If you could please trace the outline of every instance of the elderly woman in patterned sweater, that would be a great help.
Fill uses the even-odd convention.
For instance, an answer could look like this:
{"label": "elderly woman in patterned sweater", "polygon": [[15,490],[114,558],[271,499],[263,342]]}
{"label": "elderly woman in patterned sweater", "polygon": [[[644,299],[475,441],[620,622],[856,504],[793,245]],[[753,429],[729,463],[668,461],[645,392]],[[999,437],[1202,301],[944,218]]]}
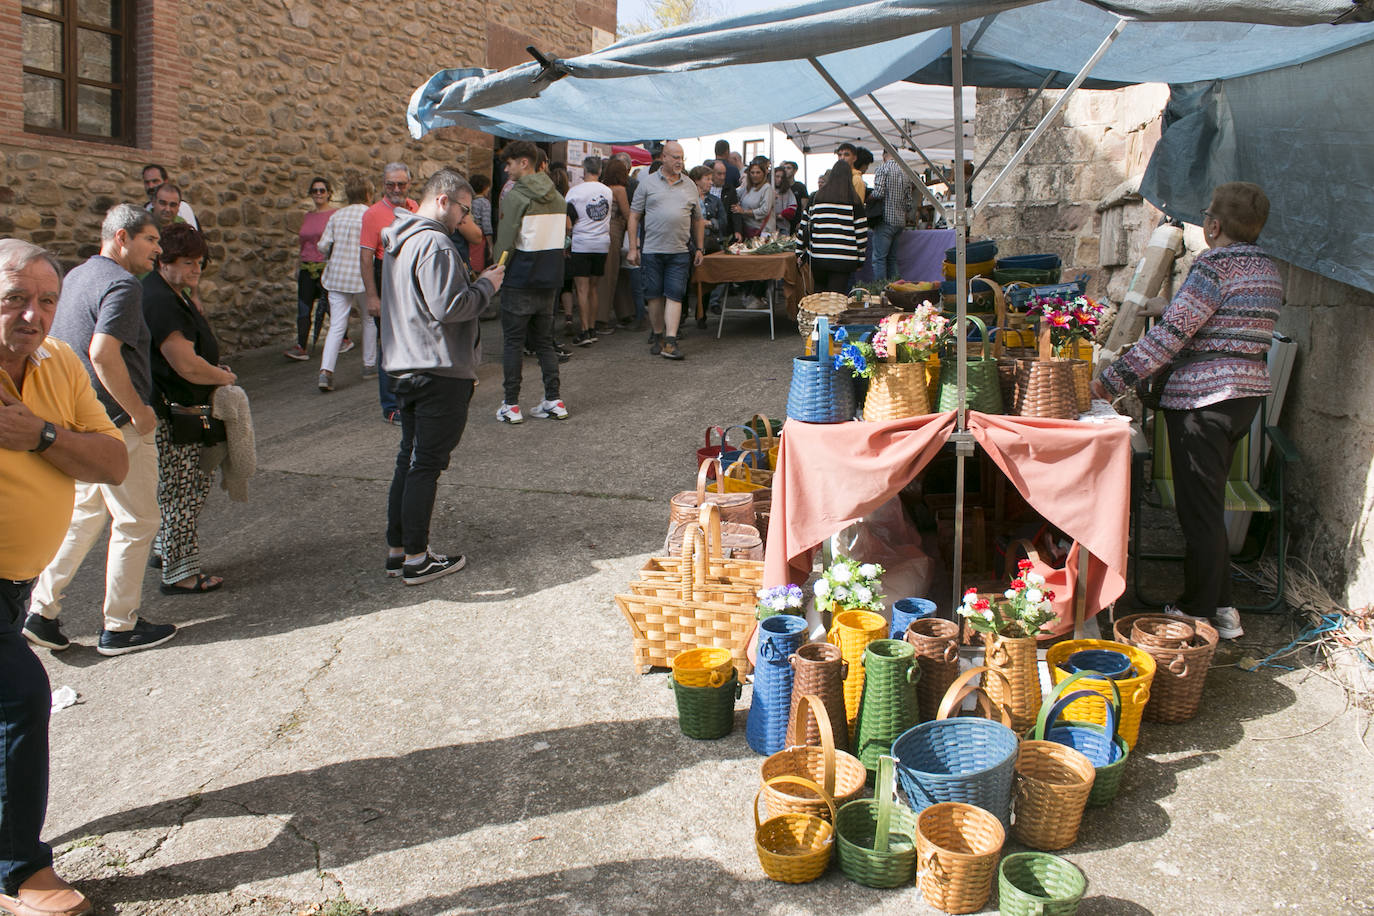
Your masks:
{"label": "elderly woman in patterned sweater", "polygon": [[1224,519],[1224,489],[1236,447],[1248,430],[1271,386],[1266,359],[1284,293],[1277,266],[1255,243],[1269,213],[1269,200],[1256,184],[1236,182],[1218,185],[1203,216],[1203,236],[1209,247],[1197,257],[1186,279],[1158,323],[1143,339],[1104,370],[1093,386],[1096,396],[1111,398],[1140,381],[1168,372],[1160,401],[1173,462],[1177,512],[1185,541],[1183,594],[1166,613],[1210,619],[1224,639],[1243,636],[1239,614],[1231,604],[1229,545]]}

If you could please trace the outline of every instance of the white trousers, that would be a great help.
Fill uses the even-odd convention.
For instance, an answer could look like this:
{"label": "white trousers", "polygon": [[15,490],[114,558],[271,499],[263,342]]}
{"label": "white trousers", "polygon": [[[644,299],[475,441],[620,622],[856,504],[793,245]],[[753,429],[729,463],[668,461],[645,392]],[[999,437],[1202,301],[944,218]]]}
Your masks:
{"label": "white trousers", "polygon": [[347,329],[350,311],[356,309],[359,315],[362,328],[363,362],[367,368],[377,365],[377,329],[375,321],[366,312],[366,293],[346,293],[329,291],[330,317],[328,333],[322,355],[321,370],[334,372],[341,345]]}
{"label": "white trousers", "polygon": [[71,525],[54,559],[35,581],[31,610],[51,620],[58,617],[64,592],[103,529],[107,515],[112,519],[106,565],[106,585],[103,609],[104,629],[115,631],[131,630],[137,620],[149,552],[161,521],[157,499],[158,455],[154,434],[140,436],[129,422],[120,428],[128,451],[129,473],[121,485],[77,483]]}

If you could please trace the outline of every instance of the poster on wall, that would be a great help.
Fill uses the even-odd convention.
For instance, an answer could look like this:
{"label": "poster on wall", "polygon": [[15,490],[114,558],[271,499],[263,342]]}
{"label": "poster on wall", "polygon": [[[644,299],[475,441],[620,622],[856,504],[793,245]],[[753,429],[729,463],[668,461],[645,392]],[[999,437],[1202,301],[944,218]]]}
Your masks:
{"label": "poster on wall", "polygon": [[[604,159],[610,156],[611,152],[610,145],[585,141],[567,141],[563,144],[558,144],[565,148],[563,160],[567,165],[571,185],[578,185],[583,179],[582,161],[588,156],[596,155]],[[556,145],[555,154],[559,151]]]}

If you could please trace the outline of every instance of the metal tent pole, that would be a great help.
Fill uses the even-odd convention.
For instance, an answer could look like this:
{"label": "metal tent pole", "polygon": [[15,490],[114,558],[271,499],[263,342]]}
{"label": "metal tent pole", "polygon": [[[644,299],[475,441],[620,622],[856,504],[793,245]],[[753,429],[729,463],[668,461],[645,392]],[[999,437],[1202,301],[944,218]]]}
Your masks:
{"label": "metal tent pole", "polygon": [[919,154],[922,159],[931,170],[939,172],[939,167],[921,148],[909,132],[900,125],[878,99],[872,93],[867,96],[892,125],[894,129],[915,152]]}
{"label": "metal tent pole", "polygon": [[968,217],[965,196],[962,89],[963,83],[961,26],[957,21],[951,27],[951,51],[953,106],[955,123],[953,177],[955,200],[954,222],[956,235],[956,318],[957,402],[956,429],[951,438],[955,444],[956,464],[955,522],[952,579],[953,588],[951,608],[956,614],[961,599],[966,477],[966,459],[973,454],[974,439],[967,429],[966,402],[966,374],[967,342],[964,327],[967,316],[967,288],[966,238]]}

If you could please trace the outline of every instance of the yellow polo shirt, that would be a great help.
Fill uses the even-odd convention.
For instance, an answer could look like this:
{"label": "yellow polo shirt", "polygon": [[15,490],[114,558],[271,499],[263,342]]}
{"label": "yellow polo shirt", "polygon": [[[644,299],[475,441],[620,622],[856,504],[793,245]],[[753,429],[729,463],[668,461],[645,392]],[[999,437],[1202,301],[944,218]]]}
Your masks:
{"label": "yellow polo shirt", "polygon": [[[68,529],[74,504],[75,481],[51,465],[42,455],[0,448],[0,578],[22,581],[36,577],[54,557]],[[63,428],[80,432],[100,432],[122,441],[122,437],[94,393],[85,366],[66,343],[49,337],[30,358],[22,395],[8,373],[0,369],[0,383],[11,396],[19,398],[35,414]]]}

